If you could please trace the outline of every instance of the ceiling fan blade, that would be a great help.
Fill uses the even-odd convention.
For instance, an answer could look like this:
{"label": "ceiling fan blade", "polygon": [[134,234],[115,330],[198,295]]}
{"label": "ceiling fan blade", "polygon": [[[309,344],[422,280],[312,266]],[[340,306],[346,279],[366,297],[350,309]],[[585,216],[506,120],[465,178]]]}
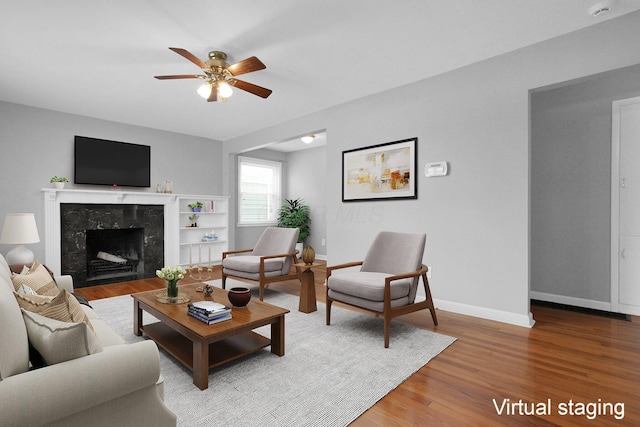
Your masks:
{"label": "ceiling fan blade", "polygon": [[227,70],[234,76],[248,73],[260,70],[267,68],[257,57],[253,56],[252,57],[245,59],[234,64],[228,67]]}
{"label": "ceiling fan blade", "polygon": [[194,55],[185,49],[169,47],[169,49],[182,56],[201,68],[207,68],[206,64]]}
{"label": "ceiling fan blade", "polygon": [[154,76],[154,78],[161,80],[176,79],[180,79],[201,78],[206,78],[206,76],[204,75],[199,75],[188,74],[184,75],[172,75]]}
{"label": "ceiling fan blade", "polygon": [[265,98],[269,97],[272,92],[271,90],[256,85],[248,82],[236,79],[228,79],[228,83],[240,89],[261,97]]}

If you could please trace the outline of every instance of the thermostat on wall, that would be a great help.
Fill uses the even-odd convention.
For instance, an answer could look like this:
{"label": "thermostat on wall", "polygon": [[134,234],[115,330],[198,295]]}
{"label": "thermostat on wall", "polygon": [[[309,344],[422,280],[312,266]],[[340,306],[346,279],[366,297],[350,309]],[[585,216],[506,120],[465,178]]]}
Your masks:
{"label": "thermostat on wall", "polygon": [[446,176],[448,172],[448,166],[446,161],[440,162],[434,162],[425,164],[424,172],[426,177]]}

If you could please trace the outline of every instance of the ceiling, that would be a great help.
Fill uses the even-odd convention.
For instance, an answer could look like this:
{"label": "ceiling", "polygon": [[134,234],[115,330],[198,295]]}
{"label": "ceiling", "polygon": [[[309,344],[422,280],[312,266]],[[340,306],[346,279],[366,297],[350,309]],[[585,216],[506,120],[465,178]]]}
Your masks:
{"label": "ceiling", "polygon": [[[232,2],[156,0],[114,0],[99,2],[80,0],[21,0],[2,3],[0,37],[3,46],[0,58],[0,100],[208,138],[223,141],[358,98],[394,88],[573,31],[640,9],[640,1],[617,0],[612,11],[594,18],[587,11],[598,0],[443,0],[380,0],[356,1],[334,0],[237,0]],[[237,89],[227,103],[208,103],[195,93],[201,80],[155,80],[153,75],[180,74],[199,74],[199,68],[167,48],[182,47],[204,60],[211,49],[227,52],[230,65],[255,54],[268,69],[241,76],[243,80],[274,90],[269,98],[263,99]]]}

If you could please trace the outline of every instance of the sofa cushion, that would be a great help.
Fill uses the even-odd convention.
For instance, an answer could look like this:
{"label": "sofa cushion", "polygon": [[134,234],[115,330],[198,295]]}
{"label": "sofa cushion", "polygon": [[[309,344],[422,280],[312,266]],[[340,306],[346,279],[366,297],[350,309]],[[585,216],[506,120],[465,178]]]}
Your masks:
{"label": "sofa cushion", "polygon": [[102,351],[102,347],[93,333],[89,329],[86,323],[82,322],[76,323],[60,321],[21,309],[28,334],[29,341],[48,365],[59,363],[92,354]]}
{"label": "sofa cushion", "polygon": [[66,290],[62,290],[53,298],[47,296],[35,295],[27,295],[14,292],[15,299],[17,300],[20,308],[57,320],[65,322],[84,322],[93,330],[92,326],[82,307],[73,295],[69,294]]}
{"label": "sofa cushion", "polygon": [[4,257],[0,253],[0,285],[5,286],[14,291],[14,288],[11,279],[11,271]]}
{"label": "sofa cushion", "polygon": [[[13,286],[8,276],[1,271],[0,272],[0,379],[5,379],[13,375],[19,374],[27,371],[29,367],[29,353],[27,333],[20,309],[12,290]],[[3,270],[6,265],[4,258],[0,254],[0,269]]]}
{"label": "sofa cushion", "polygon": [[101,318],[89,306],[82,305],[82,307],[92,324],[94,332],[102,346],[105,350],[111,346],[125,344],[124,339],[119,335]]}
{"label": "sofa cushion", "polygon": [[12,274],[11,277],[15,290],[17,291],[21,285],[26,285],[33,289],[37,294],[42,295],[56,296],[59,290],[52,276],[42,264],[35,260],[32,265],[26,273],[27,274]]}

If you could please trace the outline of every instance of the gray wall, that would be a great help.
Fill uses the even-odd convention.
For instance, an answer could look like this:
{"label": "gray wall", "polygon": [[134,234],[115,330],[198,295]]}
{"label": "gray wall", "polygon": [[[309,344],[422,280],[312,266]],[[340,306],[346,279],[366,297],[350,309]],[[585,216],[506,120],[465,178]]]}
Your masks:
{"label": "gray wall", "polygon": [[[529,326],[529,190],[530,179],[529,150],[529,90],[639,63],[640,53],[635,43],[640,36],[640,13],[635,13],[410,85],[295,119],[223,143],[224,153],[249,149],[269,141],[281,141],[314,129],[326,129],[329,138],[327,148],[327,251],[329,264],[361,258],[378,230],[384,229],[402,231],[427,232],[427,245],[424,262],[433,267],[432,290],[439,308]],[[444,160],[450,162],[450,175],[443,178],[418,177],[418,199],[410,201],[341,203],[341,155],[344,150],[413,137],[419,137],[418,170],[427,162]]]}
{"label": "gray wall", "polygon": [[532,298],[600,308],[597,302],[610,302],[611,152],[611,111],[613,101],[640,95],[640,64],[566,83],[558,87],[538,89],[531,96],[531,284]]}
{"label": "gray wall", "polygon": [[326,146],[316,148],[292,152],[287,155],[287,164],[288,174],[286,199],[293,199],[302,198],[310,208],[312,222],[310,235],[305,244],[313,247],[319,260],[327,256],[326,245],[321,244],[324,238],[326,244],[326,208],[327,190],[326,181],[327,177]]}
{"label": "gray wall", "polygon": [[[9,103],[0,102],[0,142],[2,149],[0,160],[0,180],[3,184],[0,190],[0,219],[3,223],[7,212],[34,212],[39,230],[41,243],[28,246],[38,259],[44,260],[44,210],[42,188],[52,187],[48,180],[54,175],[65,176],[73,182],[73,149],[74,135],[79,135],[147,145],[151,146],[151,188],[145,191],[155,191],[155,184],[168,179],[172,180],[174,193],[218,195],[222,193],[221,165],[222,144],[218,141],[123,124]],[[0,245],[0,252],[6,254],[13,246]],[[106,186],[82,186],[82,188],[109,189]],[[69,184],[64,188],[74,188],[74,184]]]}

